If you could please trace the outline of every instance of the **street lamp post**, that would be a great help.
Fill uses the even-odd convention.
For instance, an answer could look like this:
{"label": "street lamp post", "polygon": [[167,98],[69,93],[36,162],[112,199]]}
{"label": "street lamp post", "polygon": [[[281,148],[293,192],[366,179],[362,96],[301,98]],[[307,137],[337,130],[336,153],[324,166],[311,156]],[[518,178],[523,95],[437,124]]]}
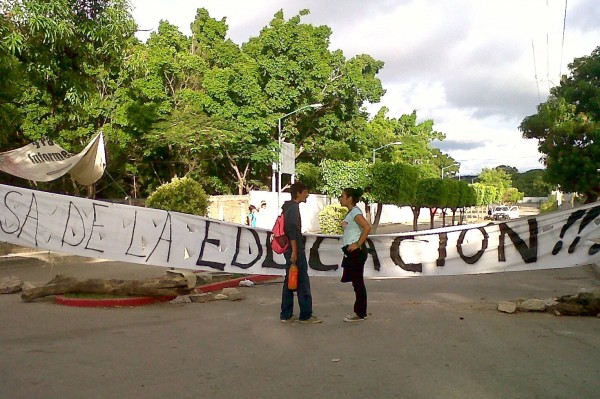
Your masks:
{"label": "street lamp post", "polygon": [[[308,108],[319,109],[324,105],[320,103],[316,103],[304,106],[284,115],[278,119],[278,136],[279,154],[277,166],[277,193],[278,207],[280,204],[281,180],[282,174],[281,170],[282,164],[282,153],[281,149],[282,143],[282,120],[287,117]],[[275,178],[275,173],[273,173],[273,178]],[[273,183],[273,190],[275,186]]]}
{"label": "street lamp post", "polygon": [[461,164],[455,163],[454,164],[446,166],[441,168],[441,177],[443,180],[444,176],[444,170],[451,167],[455,166],[459,166]]}
{"label": "street lamp post", "polygon": [[396,145],[400,145],[403,143],[401,142],[393,142],[384,145],[372,150],[372,163],[375,163],[376,157],[376,152],[379,150],[389,146]]}

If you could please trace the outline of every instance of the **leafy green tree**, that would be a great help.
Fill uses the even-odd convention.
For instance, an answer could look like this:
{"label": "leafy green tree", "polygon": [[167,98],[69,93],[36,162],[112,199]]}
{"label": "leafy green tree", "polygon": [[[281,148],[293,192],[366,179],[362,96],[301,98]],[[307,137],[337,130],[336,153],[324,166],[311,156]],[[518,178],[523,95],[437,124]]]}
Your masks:
{"label": "leafy green tree", "polygon": [[136,26],[130,13],[130,5],[124,0],[75,1],[61,0],[27,0],[3,2],[0,11],[3,16],[1,46],[19,65],[12,64],[28,83],[17,102],[22,110],[22,128],[24,136],[31,140],[47,136],[61,144],[66,150],[71,150],[74,139],[88,140],[95,129],[80,128],[82,124],[91,120],[86,105],[96,89],[95,84],[101,71],[110,71],[112,66],[123,58],[124,51],[133,39]]}
{"label": "leafy green tree", "polygon": [[[0,119],[10,117],[11,121],[6,132],[7,141],[16,146],[44,137],[49,137],[71,153],[82,149],[92,136],[107,125],[111,107],[110,95],[114,90],[114,84],[128,49],[134,41],[135,23],[130,13],[130,4],[124,0],[102,0],[91,2],[83,0],[26,0],[0,2],[0,69],[8,74],[3,77],[0,91],[9,103],[0,105]],[[55,191],[79,193],[79,187],[66,177],[53,182],[37,184],[40,188]],[[95,185],[88,187],[88,195],[94,196]]]}
{"label": "leafy green tree", "polygon": [[[320,166],[323,180],[322,192],[327,195],[335,198],[341,195],[343,189],[350,187],[355,188],[359,187],[364,189],[368,186],[370,179],[370,169],[367,161],[339,161],[326,159],[321,162]],[[365,191],[365,197],[370,196]]]}
{"label": "leafy green tree", "polygon": [[496,196],[491,202],[501,202],[503,197],[506,190],[512,186],[512,179],[510,175],[503,169],[496,168],[494,169],[484,168],[478,177],[479,181],[480,182],[485,185],[492,186],[496,188]]}
{"label": "leafy green tree", "polygon": [[519,173],[517,168],[511,166],[505,165],[500,165],[493,169],[499,170],[503,170],[507,175],[511,176],[511,179],[515,175]]}
{"label": "leafy green tree", "polygon": [[[324,26],[318,26],[302,23],[302,17],[308,14],[309,10],[303,10],[297,15],[286,21],[282,11],[277,12],[268,26],[242,46],[243,53],[256,63],[258,81],[264,97],[259,101],[266,109],[265,115],[270,117],[270,126],[275,127],[278,119],[309,104],[322,103],[323,108],[290,114],[283,120],[282,133],[284,140],[295,144],[297,162],[308,162],[318,165],[322,159],[342,159],[361,160],[369,145],[363,133],[367,115],[361,108],[367,102],[377,102],[384,93],[381,82],[376,76],[384,64],[367,55],[359,55],[347,60],[340,50],[330,51],[331,28]],[[263,134],[270,131],[269,141],[276,143],[278,132],[273,128],[269,130],[263,129],[252,134]]]}
{"label": "leafy green tree", "polygon": [[[0,78],[0,133],[0,152],[11,149],[8,144],[18,147],[22,142],[17,139],[17,131],[21,122],[21,116],[19,112],[19,101],[22,90],[26,87],[27,83],[22,69],[17,58],[10,49],[6,40],[0,39]],[[0,38],[5,38],[10,35],[11,25],[8,18],[0,17]]]}
{"label": "leafy green tree", "polygon": [[311,163],[306,162],[302,162],[296,165],[296,174],[299,180],[300,180],[309,187],[309,191],[316,191],[323,192],[322,186],[323,188],[324,182],[321,173],[321,168]]}
{"label": "leafy green tree", "polygon": [[423,178],[440,176],[436,161],[440,151],[431,147],[431,141],[436,140],[442,140],[446,137],[441,133],[433,130],[433,120],[427,120],[418,124],[416,111],[402,115],[399,119],[387,117],[388,108],[382,107],[368,123],[366,133],[372,150],[391,143],[402,143],[398,145],[391,145],[383,148],[375,154],[378,160],[401,162],[417,167],[420,171],[420,176]]}
{"label": "leafy green tree", "polygon": [[476,196],[476,205],[482,206],[485,205],[489,205],[495,202],[498,202],[497,197],[497,190],[496,186],[492,186],[481,183],[475,183],[470,186],[475,190]]}
{"label": "leafy green tree", "polygon": [[225,16],[219,21],[210,17],[208,12],[204,7],[197,10],[196,16],[191,26],[192,35],[191,42],[192,47],[191,51],[205,61],[209,68],[225,68],[233,65],[237,62],[241,61],[243,57],[238,45],[226,38],[228,29]]}
{"label": "leafy green tree", "polygon": [[446,223],[445,217],[448,209],[450,209],[452,213],[452,225],[456,224],[455,223],[455,217],[456,211],[460,205],[460,187],[462,182],[457,180],[451,179],[442,179],[443,183],[444,183],[447,194],[443,203],[443,215],[443,224],[445,227]]}
{"label": "leafy green tree", "polygon": [[600,175],[597,171],[600,154],[600,47],[597,47],[591,55],[575,59],[569,66],[570,75],[562,77],[560,85],[552,88],[550,96],[546,102],[539,105],[536,114],[526,117],[519,126],[525,138],[537,139],[539,151],[544,154],[544,162],[546,166],[546,181],[552,184],[559,185],[563,191],[584,193],[589,201],[595,201],[600,194]]}
{"label": "leafy green tree", "polygon": [[510,187],[504,192],[502,200],[503,203],[509,203],[513,204],[523,199],[524,195],[515,188],[514,187]]}
{"label": "leafy green tree", "polygon": [[[471,185],[464,181],[459,181],[458,192],[459,190],[458,206],[460,209],[460,218],[459,223],[462,224],[464,219],[465,212],[465,208],[477,205],[477,195],[475,190]],[[454,222],[454,214],[453,216],[453,224]]]}
{"label": "leafy green tree", "polygon": [[[399,206],[412,206],[415,202],[419,177],[419,173],[418,169],[411,165],[400,163],[377,162],[371,165],[371,181],[368,190],[373,201],[378,203],[378,205],[372,231],[376,232],[382,212],[383,204],[389,204]],[[420,208],[413,207],[413,227],[416,229]]]}
{"label": "leafy green tree", "polygon": [[[415,197],[415,202],[412,204],[414,208],[418,208],[425,207],[429,208],[430,216],[430,228],[434,229],[434,218],[438,209],[449,206],[449,187],[451,180],[443,180],[439,178],[426,178],[428,179],[423,179],[418,182],[417,191],[418,194]],[[417,226],[415,224],[413,219],[413,226],[416,230]]]}
{"label": "leafy green tree", "polygon": [[513,186],[526,196],[533,197],[544,197],[549,195],[552,190],[552,185],[544,181],[545,170],[541,169],[534,169],[522,173],[518,173],[512,176]]}
{"label": "leafy green tree", "polygon": [[358,161],[345,161],[325,159],[321,162],[320,166],[322,181],[321,191],[330,197],[336,197],[340,196],[343,190],[348,187],[365,189],[363,196],[363,201],[367,204],[365,218],[370,221],[371,219],[371,213],[369,204],[372,200],[372,194],[366,190],[371,181],[370,167],[366,160]]}

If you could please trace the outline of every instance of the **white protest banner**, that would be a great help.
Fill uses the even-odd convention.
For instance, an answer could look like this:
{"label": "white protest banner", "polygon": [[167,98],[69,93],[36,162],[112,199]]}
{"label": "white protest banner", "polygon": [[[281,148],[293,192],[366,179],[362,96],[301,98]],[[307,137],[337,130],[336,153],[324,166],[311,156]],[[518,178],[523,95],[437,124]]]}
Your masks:
{"label": "white protest banner", "polygon": [[[285,266],[283,255],[274,254],[270,246],[270,231],[190,215],[74,197],[0,185],[0,240],[14,244],[88,257],[195,270],[224,271],[234,273],[283,275]],[[499,223],[457,226],[402,234],[373,235],[368,238],[369,257],[365,266],[365,275],[372,277],[398,277],[469,274],[570,267],[598,262],[600,258],[600,203],[594,203],[574,209]],[[340,236],[306,235],[306,252],[310,275],[323,276],[341,275],[342,241]]]}
{"label": "white protest banner", "polygon": [[44,182],[54,180],[69,172],[79,184],[86,185],[93,184],[103,175],[106,163],[103,133],[99,133],[81,152],[75,155],[69,153],[52,141],[44,138],[17,149],[0,153],[0,171],[8,173],[28,180]]}

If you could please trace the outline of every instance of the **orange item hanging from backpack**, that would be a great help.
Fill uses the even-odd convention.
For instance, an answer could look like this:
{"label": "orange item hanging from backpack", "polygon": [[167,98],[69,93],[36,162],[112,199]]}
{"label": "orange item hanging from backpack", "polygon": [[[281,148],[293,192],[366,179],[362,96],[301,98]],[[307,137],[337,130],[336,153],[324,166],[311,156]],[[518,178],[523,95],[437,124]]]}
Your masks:
{"label": "orange item hanging from backpack", "polygon": [[297,263],[292,263],[292,264],[289,269],[288,278],[288,289],[292,291],[296,291],[298,286],[298,268],[296,264]]}

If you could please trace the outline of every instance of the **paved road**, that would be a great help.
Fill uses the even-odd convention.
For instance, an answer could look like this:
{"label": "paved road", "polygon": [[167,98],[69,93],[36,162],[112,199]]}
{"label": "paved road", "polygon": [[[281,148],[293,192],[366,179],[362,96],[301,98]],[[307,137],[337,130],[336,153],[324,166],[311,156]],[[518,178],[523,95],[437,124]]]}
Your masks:
{"label": "paved road", "polygon": [[[367,281],[370,317],[366,322],[348,325],[341,320],[350,311],[353,298],[352,288],[332,278],[312,278],[315,313],[325,321],[319,325],[283,325],[278,319],[281,283],[277,282],[244,289],[248,298],[240,302],[213,302],[205,304],[163,304],[134,308],[74,308],[59,306],[47,298],[23,304],[18,295],[0,295],[0,398],[266,398],[495,398],[600,398],[600,319],[568,317],[528,313],[509,315],[496,312],[496,301],[523,298],[545,298],[600,287],[600,281],[591,266],[568,269],[450,277],[424,277]],[[40,260],[0,263],[0,276],[17,275],[27,280],[45,281],[58,271],[79,277],[138,278],[160,275],[165,269],[113,262],[88,263],[76,258],[63,258],[49,264]]]}

